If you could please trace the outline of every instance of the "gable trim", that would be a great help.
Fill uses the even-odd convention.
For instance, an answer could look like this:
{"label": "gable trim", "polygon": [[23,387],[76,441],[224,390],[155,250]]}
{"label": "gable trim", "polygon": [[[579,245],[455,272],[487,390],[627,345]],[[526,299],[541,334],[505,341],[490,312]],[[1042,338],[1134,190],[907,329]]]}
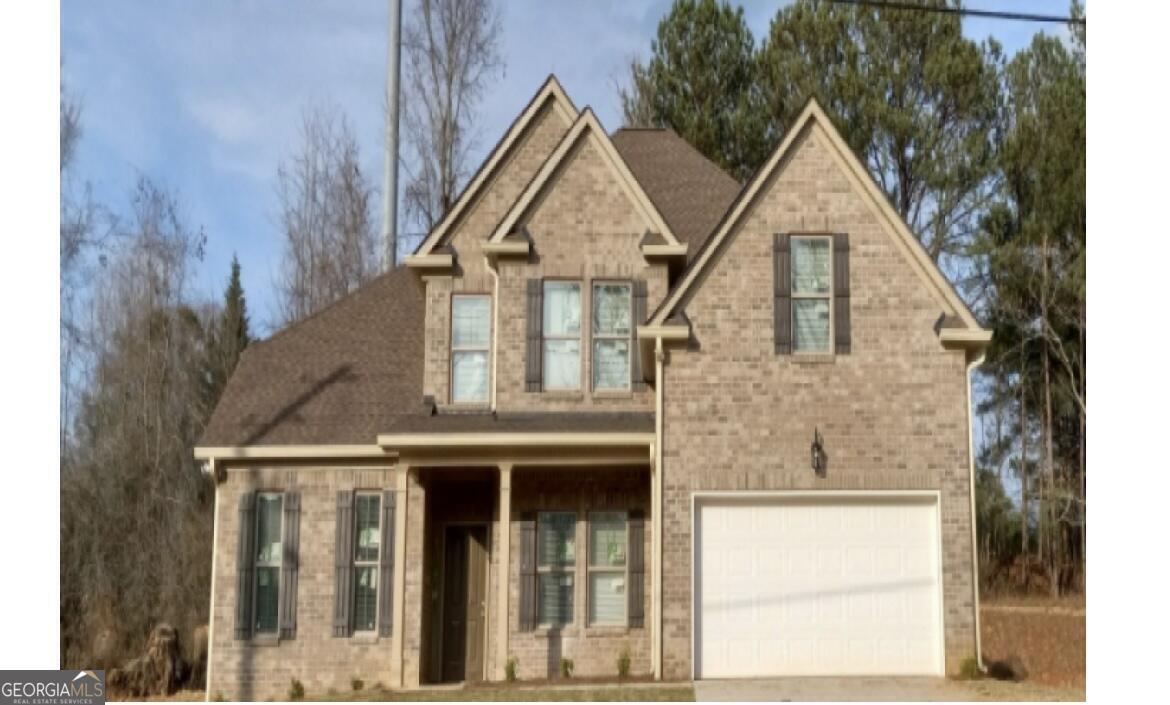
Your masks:
{"label": "gable trim", "polygon": [[488,239],[489,243],[501,242],[518,224],[544,189],[552,184],[555,175],[581,139],[591,138],[619,177],[619,182],[636,207],[658,233],[662,235],[668,245],[677,246],[682,245],[649,197],[640,185],[600,124],[591,108],[586,107],[543,165],[502,219]]}
{"label": "gable trim", "polygon": [[954,311],[969,329],[983,331],[970,310],[923,248],[841,136],[815,99],[811,99],[768,159],[747,184],[716,229],[703,245],[677,287],[670,293],[649,321],[649,325],[660,325],[672,315],[711,261],[715,252],[729,235],[737,231],[745,215],[779,165],[791,151],[799,136],[810,126],[817,128],[830,147],[830,154],[856,190],[865,195],[872,211],[940,303]]}
{"label": "gable trim", "polygon": [[413,258],[429,256],[464,213],[478,198],[498,169],[506,161],[512,150],[547,104],[551,103],[551,109],[556,111],[567,123],[572,124],[578,117],[579,113],[554,75],[550,75],[525,108],[511,125],[457,199],[453,206],[418,247]]}

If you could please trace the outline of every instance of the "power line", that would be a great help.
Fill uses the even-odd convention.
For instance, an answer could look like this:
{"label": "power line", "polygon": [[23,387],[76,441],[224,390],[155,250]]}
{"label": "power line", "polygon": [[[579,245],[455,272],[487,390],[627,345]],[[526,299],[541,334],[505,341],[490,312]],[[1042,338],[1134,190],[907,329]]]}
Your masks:
{"label": "power line", "polygon": [[972,9],[960,7],[924,5],[910,2],[900,2],[896,0],[828,0],[830,3],[888,9],[932,12],[957,15],[1021,21],[1061,23],[1085,26],[1086,22],[1084,17],[1077,18],[1053,15]]}

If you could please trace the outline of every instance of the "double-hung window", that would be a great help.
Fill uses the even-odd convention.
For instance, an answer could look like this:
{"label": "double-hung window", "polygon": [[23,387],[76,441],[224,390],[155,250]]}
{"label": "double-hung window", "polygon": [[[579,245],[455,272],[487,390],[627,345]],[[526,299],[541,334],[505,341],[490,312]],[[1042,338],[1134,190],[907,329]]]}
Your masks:
{"label": "double-hung window", "polygon": [[452,300],[451,367],[451,399],[453,403],[484,403],[488,402],[490,372],[491,298],[485,295],[455,295]]}
{"label": "double-hung window", "polygon": [[791,260],[792,350],[796,353],[831,353],[832,279],[832,238],[820,236],[800,236],[791,238]]}
{"label": "double-hung window", "polygon": [[588,550],[588,616],[590,625],[625,625],[627,621],[627,549],[628,545],[627,516],[626,512],[594,512],[589,515]]}
{"label": "double-hung window", "polygon": [[377,624],[379,563],[381,546],[381,494],[358,492],[355,497],[355,528],[353,628],[354,632],[370,632],[375,630]]}
{"label": "double-hung window", "polygon": [[600,282],[593,285],[593,305],[592,328],[593,352],[592,365],[593,389],[598,390],[628,390],[630,386],[630,364],[631,300],[632,288],[630,283]]}
{"label": "double-hung window", "polygon": [[538,623],[543,626],[557,627],[573,623],[574,593],[576,515],[571,512],[540,512],[537,517]]}
{"label": "double-hung window", "polygon": [[276,633],[278,628],[280,580],[282,557],[283,494],[274,492],[261,492],[256,494],[256,544],[253,630],[255,634]]}
{"label": "double-hung window", "polygon": [[579,390],[581,386],[581,325],[582,307],[580,282],[548,280],[543,283],[542,359],[543,369],[543,388],[549,390]]}

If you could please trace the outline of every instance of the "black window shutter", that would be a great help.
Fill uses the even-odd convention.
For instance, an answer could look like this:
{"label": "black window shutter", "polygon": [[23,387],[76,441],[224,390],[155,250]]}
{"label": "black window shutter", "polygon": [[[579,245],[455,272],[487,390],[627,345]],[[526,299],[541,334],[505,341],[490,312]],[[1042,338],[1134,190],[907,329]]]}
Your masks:
{"label": "black window shutter", "polygon": [[354,524],[353,507],[353,492],[348,490],[338,491],[335,557],[335,596],[333,630],[333,637],[350,637],[352,627],[353,569],[352,565]]}
{"label": "black window shutter", "polygon": [[644,538],[645,525],[643,510],[637,509],[629,512],[628,531],[628,539],[629,543],[628,554],[629,589],[627,590],[628,600],[628,626],[632,628],[640,628],[644,626],[644,604],[645,582],[644,555]]}
{"label": "black window shutter", "polygon": [[647,301],[647,289],[646,280],[638,279],[633,281],[632,290],[632,316],[630,348],[631,360],[631,390],[636,391],[644,391],[647,387],[642,370],[640,350],[637,335],[637,327],[643,323],[646,317]]}
{"label": "black window shutter", "polygon": [[519,609],[519,631],[531,631],[535,629],[537,620],[536,530],[536,513],[528,512],[521,515],[520,526],[520,586]]}
{"label": "black window shutter", "polygon": [[393,629],[393,591],[394,587],[393,574],[395,557],[396,507],[396,493],[390,489],[383,492],[382,505],[382,547],[379,570],[379,578],[381,590],[379,594],[379,634],[384,637],[391,636]]}
{"label": "black window shutter", "polygon": [[525,392],[540,392],[542,387],[542,332],[543,310],[542,300],[543,290],[543,283],[541,279],[528,279],[527,284],[527,310]]}
{"label": "black window shutter", "polygon": [[255,493],[250,491],[241,496],[238,513],[237,597],[234,637],[238,640],[249,639],[252,634],[252,598],[254,565]]}
{"label": "black window shutter", "polygon": [[295,491],[285,491],[283,503],[282,571],[280,597],[280,639],[294,639],[296,635],[296,625],[299,541],[299,523],[301,510],[300,493]]}
{"label": "black window shutter", "polygon": [[791,268],[789,242],[789,235],[777,232],[774,236],[773,258],[774,262],[774,345],[776,354],[791,354],[792,344],[791,281]]}
{"label": "black window shutter", "polygon": [[836,354],[849,354],[851,350],[851,339],[849,269],[849,237],[847,233],[838,233],[833,236],[834,320],[834,328],[835,350]]}

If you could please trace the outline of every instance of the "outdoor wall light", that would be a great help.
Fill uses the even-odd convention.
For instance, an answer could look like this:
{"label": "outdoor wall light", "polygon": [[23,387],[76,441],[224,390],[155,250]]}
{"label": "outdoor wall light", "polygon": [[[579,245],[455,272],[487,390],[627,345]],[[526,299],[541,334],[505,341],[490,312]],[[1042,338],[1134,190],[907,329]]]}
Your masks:
{"label": "outdoor wall light", "polygon": [[826,455],[823,446],[823,439],[818,429],[814,427],[814,438],[811,447],[811,460],[812,468],[817,476],[824,477],[826,466]]}

